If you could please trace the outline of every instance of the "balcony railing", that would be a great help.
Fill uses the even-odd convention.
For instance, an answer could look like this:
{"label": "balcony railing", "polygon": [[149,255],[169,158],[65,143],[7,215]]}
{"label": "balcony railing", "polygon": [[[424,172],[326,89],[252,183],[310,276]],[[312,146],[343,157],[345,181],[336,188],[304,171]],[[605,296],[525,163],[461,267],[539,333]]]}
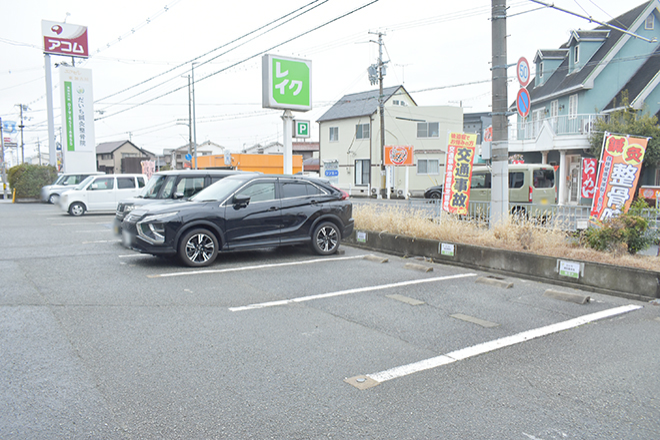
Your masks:
{"label": "balcony railing", "polygon": [[593,131],[596,121],[600,119],[608,120],[609,115],[589,114],[580,114],[573,116],[564,115],[555,117],[548,117],[538,120],[525,122],[511,128],[509,139],[514,140],[531,140],[536,139],[542,128],[544,123],[548,123],[556,135],[560,136],[569,135],[589,135]]}

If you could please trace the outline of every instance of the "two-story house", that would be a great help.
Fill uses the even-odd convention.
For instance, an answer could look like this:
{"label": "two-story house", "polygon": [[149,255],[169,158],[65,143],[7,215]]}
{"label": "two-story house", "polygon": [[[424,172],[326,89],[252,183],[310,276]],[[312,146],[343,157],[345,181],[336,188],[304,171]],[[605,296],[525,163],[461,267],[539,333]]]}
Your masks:
{"label": "two-story house", "polygon": [[[426,188],[443,181],[448,132],[461,132],[463,128],[463,112],[461,107],[439,106],[419,107],[402,85],[383,89],[385,146],[413,146],[413,167],[400,166],[384,168],[383,153],[381,146],[381,127],[379,109],[379,90],[345,95],[318,119],[320,142],[320,177],[332,177],[340,188],[347,190],[351,195],[366,196],[380,195],[386,197],[386,183],[389,179],[392,194],[398,197],[405,196],[406,182],[408,186],[408,194],[421,195]],[[385,178],[388,171],[391,178]]]}
{"label": "two-story house", "polygon": [[[606,116],[621,106],[623,94],[627,94],[632,108],[655,114],[660,110],[660,27],[660,0],[652,0],[634,8],[608,23],[642,37],[642,39],[607,26],[600,26],[591,30],[575,30],[571,32],[569,40],[558,49],[539,50],[533,59],[537,74],[527,87],[531,98],[531,114],[523,120],[518,116],[516,127],[509,137],[509,153],[523,155],[525,161],[531,163],[548,163],[558,166],[558,199],[560,204],[590,204],[591,200],[580,197],[582,157],[589,157],[589,136],[596,120]],[[657,170],[647,170],[642,177],[644,184],[660,184],[660,176]]]}
{"label": "two-story house", "polygon": [[125,141],[107,142],[98,144],[96,148],[97,170],[110,174],[115,174],[131,172],[140,172],[136,169],[129,169],[134,165],[131,161],[131,166],[127,165],[128,160],[136,161],[137,164],[138,159],[145,160],[154,160],[156,156],[152,153],[138,147],[129,140],[123,140]]}

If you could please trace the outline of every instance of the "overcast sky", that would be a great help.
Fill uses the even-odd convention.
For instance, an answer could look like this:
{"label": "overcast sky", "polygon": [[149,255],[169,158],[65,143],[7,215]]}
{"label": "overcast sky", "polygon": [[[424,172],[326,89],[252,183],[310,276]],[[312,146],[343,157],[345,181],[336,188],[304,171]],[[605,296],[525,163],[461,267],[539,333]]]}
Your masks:
{"label": "overcast sky", "polygon": [[[261,52],[311,59],[313,111],[293,114],[299,119],[317,120],[342,95],[375,89],[369,83],[367,69],[378,57],[377,37],[368,32],[386,32],[384,59],[390,61],[384,86],[404,85],[418,105],[463,105],[465,112],[491,111],[490,73],[491,43],[490,0],[378,0],[354,13],[350,12],[372,0],[267,0],[222,1],[186,0],[116,0],[112,2],[68,0],[0,0],[2,13],[0,17],[0,118],[19,121],[19,104],[28,104],[24,135],[27,157],[33,154],[39,139],[45,152],[47,133],[43,44],[41,19],[87,26],[91,58],[76,61],[76,65],[93,70],[97,143],[130,139],[138,146],[155,153],[188,144],[188,101],[187,84],[191,60],[213,50],[222,48],[197,60],[202,64],[195,66],[197,130],[198,144],[209,140],[237,152],[256,143],[282,142],[282,111],[261,108]],[[538,49],[557,48],[568,40],[570,29],[591,29],[597,25],[552,9],[544,8],[528,0],[510,0],[507,24],[509,64],[524,56],[531,62]],[[554,5],[606,22],[643,2],[634,0],[554,0]],[[262,30],[232,44],[228,43],[310,3],[316,8],[264,35]],[[59,141],[60,113],[60,89],[54,88],[55,123]],[[284,42],[346,14],[350,14],[292,41]],[[508,100],[513,102],[518,83],[511,79]],[[71,58],[52,56],[52,63],[71,62]],[[59,71],[53,67],[53,84],[59,83]],[[312,140],[318,141],[317,124],[313,123]],[[515,69],[509,69],[509,77],[515,76]]]}

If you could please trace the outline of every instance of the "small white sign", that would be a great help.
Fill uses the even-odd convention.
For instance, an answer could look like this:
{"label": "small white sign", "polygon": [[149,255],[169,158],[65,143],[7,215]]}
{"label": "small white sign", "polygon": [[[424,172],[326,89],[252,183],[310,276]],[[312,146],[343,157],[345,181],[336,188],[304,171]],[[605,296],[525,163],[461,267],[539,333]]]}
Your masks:
{"label": "small white sign", "polygon": [[356,234],[356,238],[357,242],[362,243],[366,243],[367,239],[367,233],[363,231],[358,231]]}
{"label": "small white sign", "polygon": [[453,244],[441,243],[440,246],[440,254],[444,256],[452,256],[452,258],[455,254],[455,245]]}
{"label": "small white sign", "polygon": [[579,279],[581,271],[581,263],[575,262],[565,261],[559,260],[559,272],[560,276],[570,277],[572,278]]}

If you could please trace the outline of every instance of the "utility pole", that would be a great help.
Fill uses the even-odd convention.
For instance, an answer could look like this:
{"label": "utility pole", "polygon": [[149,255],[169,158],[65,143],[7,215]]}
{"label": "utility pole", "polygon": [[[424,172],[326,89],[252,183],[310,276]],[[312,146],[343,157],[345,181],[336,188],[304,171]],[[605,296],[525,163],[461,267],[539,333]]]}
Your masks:
{"label": "utility pole", "polygon": [[24,144],[23,131],[24,127],[23,114],[24,107],[26,110],[28,105],[18,104],[20,108],[20,116],[21,122],[19,126],[21,134],[21,163],[24,163]]}
{"label": "utility pole", "polygon": [[192,106],[191,83],[191,79],[190,75],[187,76],[188,80],[188,87],[189,109],[189,122],[188,124],[189,128],[189,137],[188,154],[192,155]]}
{"label": "utility pole", "polygon": [[491,228],[508,218],[509,197],[508,182],[508,126],[507,67],[506,18],[506,0],[492,0],[492,119],[493,135],[491,155],[492,161],[492,181],[490,222]]}
{"label": "utility pole", "polygon": [[3,200],[7,200],[7,190],[8,186],[6,170],[5,157],[4,136],[3,131],[3,127],[1,117],[0,120],[0,149],[1,153],[0,162],[0,171],[2,180],[3,194]]}
{"label": "utility pole", "polygon": [[194,85],[195,87],[194,72],[194,61],[191,65],[192,83],[192,113],[194,128],[193,132],[194,152],[194,157],[195,165],[194,169],[198,169],[197,158],[197,143],[196,130],[195,97],[195,92]]}
{"label": "utility pole", "polygon": [[[384,107],[383,78],[385,74],[384,69],[385,64],[382,59],[383,47],[383,42],[382,37],[387,35],[381,32],[375,33],[370,33],[378,36],[379,54],[377,66],[370,66],[370,73],[374,68],[377,69],[377,78],[379,85],[379,97],[380,131],[380,165],[381,173],[386,170],[386,186],[387,198],[390,199],[390,189],[391,185],[389,181],[389,173],[384,164],[385,130]],[[382,176],[378,186],[377,198],[381,199],[381,194]],[[374,83],[373,76],[370,75],[370,79],[373,85]]]}

